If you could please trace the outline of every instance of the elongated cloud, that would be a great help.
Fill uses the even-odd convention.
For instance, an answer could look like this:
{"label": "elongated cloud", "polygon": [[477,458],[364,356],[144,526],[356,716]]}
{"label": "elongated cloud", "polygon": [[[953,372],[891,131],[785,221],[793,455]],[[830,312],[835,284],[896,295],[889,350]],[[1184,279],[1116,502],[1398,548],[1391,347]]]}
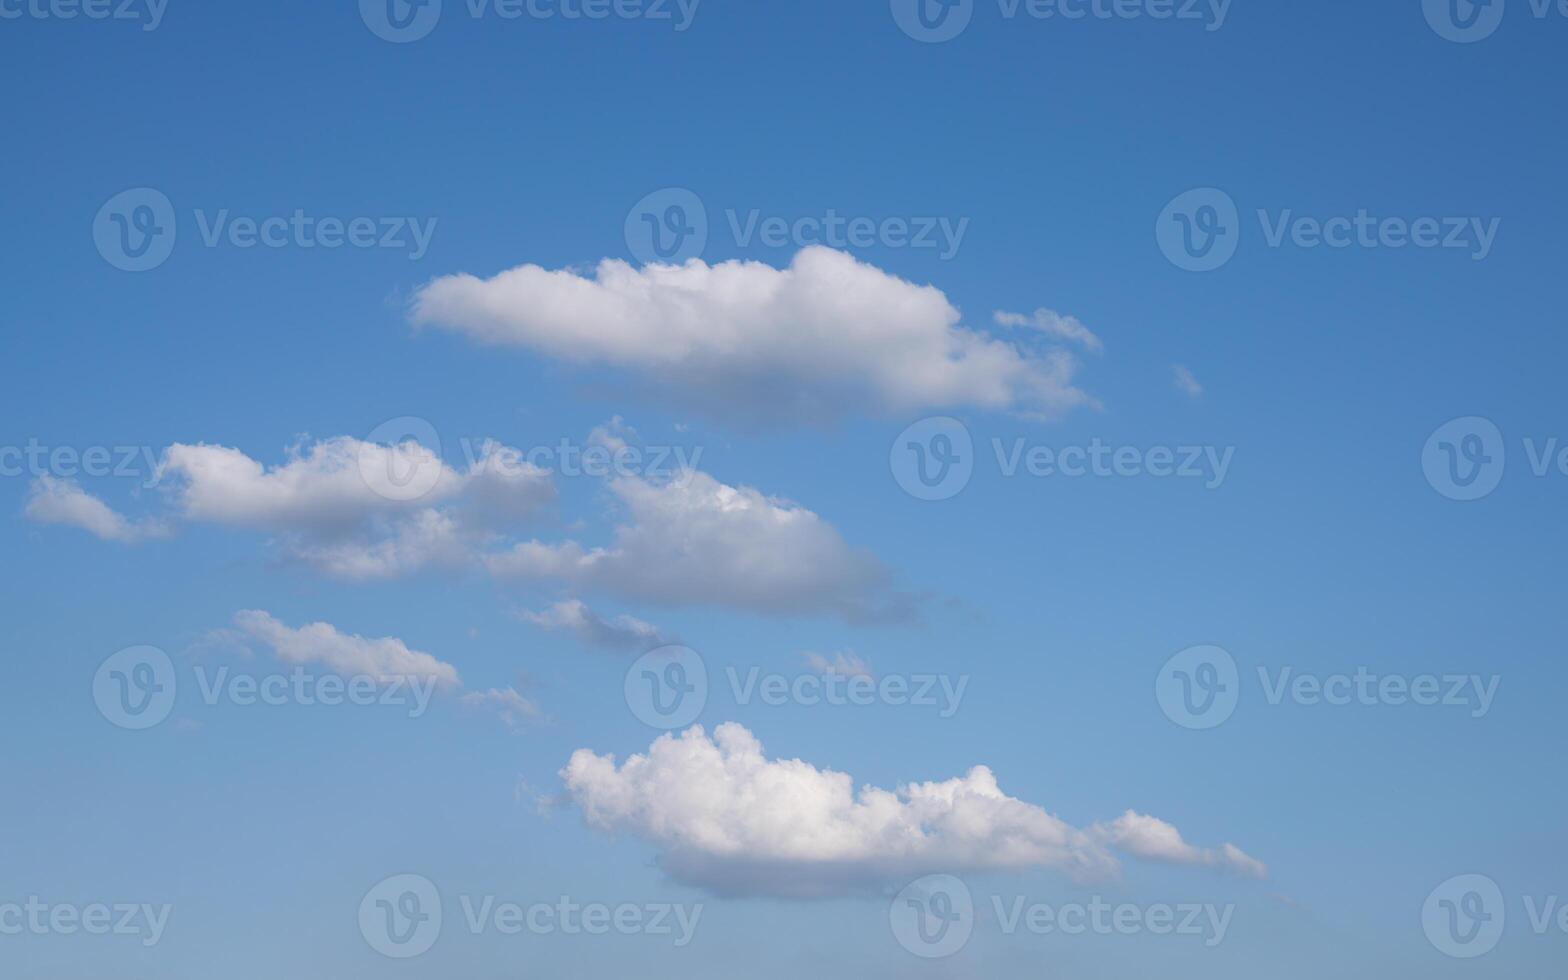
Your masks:
{"label": "elongated cloud", "polygon": [[1175,826],[1161,820],[1129,810],[1110,824],[1097,824],[1092,830],[1096,837],[1117,848],[1140,858],[1174,864],[1225,869],[1250,877],[1262,878],[1266,876],[1266,867],[1228,842],[1217,849],[1201,849],[1186,843]]}
{"label": "elongated cloud", "polygon": [[289,627],[265,611],[245,610],[236,614],[234,624],[243,634],[270,647],[280,660],[295,665],[319,664],[342,676],[369,676],[385,682],[400,678],[432,681],[442,689],[455,689],[461,684],[456,668],[427,653],[411,649],[396,637],[370,638],[344,633],[328,623],[318,622],[295,628]]}
{"label": "elongated cloud", "polygon": [[849,775],[817,768],[801,760],[768,760],[759,741],[740,724],[718,725],[711,740],[701,726],[659,737],[648,750],[618,765],[614,757],[579,749],[560,773],[568,793],[593,828],[643,837],[660,849],[659,864],[674,877],[720,894],[820,897],[873,890],[919,874],[1051,868],[1087,880],[1116,874],[1120,864],[1110,850],[1121,843],[1095,830],[1079,830],[1041,808],[1003,794],[989,768],[978,765],[961,778],[912,784],[888,790],[866,785],[856,790]]}
{"label": "elongated cloud", "polygon": [[571,599],[558,602],[543,611],[523,611],[519,615],[524,621],[545,630],[569,632],[586,646],[617,652],[644,651],[668,642],[663,633],[654,625],[628,615],[606,618],[593,611],[581,600]]}
{"label": "elongated cloud", "polygon": [[158,521],[132,521],[115,511],[101,500],[85,491],[75,481],[43,475],[33,481],[23,515],[36,522],[72,526],[89,532],[102,539],[124,543],[165,536],[168,532],[167,527]]}
{"label": "elongated cloud", "polygon": [[619,260],[603,259],[592,276],[524,264],[484,280],[465,273],[438,278],[416,294],[411,321],[454,331],[486,344],[518,347],[577,365],[606,365],[637,373],[676,401],[693,401],[728,420],[740,417],[771,423],[817,421],[863,410],[891,412],[966,406],[1053,416],[1093,401],[1073,384],[1078,361],[1063,348],[1032,351],[961,326],[959,313],[938,288],[912,284],[836,250],[817,246],[802,249],[786,269],[741,260],[709,265],[695,258],[680,266],[650,265],[639,269]]}
{"label": "elongated cloud", "polygon": [[496,576],[564,583],[578,591],[597,591],[637,600],[676,605],[719,605],[771,614],[835,613],[851,619],[888,615],[887,572],[873,556],[848,546],[835,528],[808,509],[750,488],[725,485],[704,472],[693,472],[684,480],[658,484],[628,476],[611,481],[611,488],[630,515],[630,522],[617,527],[611,547],[589,548],[572,540],[554,545],[530,540],[486,559]]}

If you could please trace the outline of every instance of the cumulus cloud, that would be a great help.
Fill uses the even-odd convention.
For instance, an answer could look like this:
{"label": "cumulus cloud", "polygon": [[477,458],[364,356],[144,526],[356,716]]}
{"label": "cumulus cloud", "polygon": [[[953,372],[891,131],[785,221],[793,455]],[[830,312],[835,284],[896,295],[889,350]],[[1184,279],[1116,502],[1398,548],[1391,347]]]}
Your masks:
{"label": "cumulus cloud", "polygon": [[640,619],[624,614],[607,619],[594,612],[582,600],[571,599],[558,602],[543,611],[525,611],[518,613],[521,619],[542,629],[569,632],[586,646],[618,652],[641,652],[664,644],[669,641],[657,627]]}
{"label": "cumulus cloud", "polygon": [[171,506],[169,520],[129,521],[71,482],[44,477],[35,482],[25,514],[34,520],[80,526],[105,539],[126,542],[167,533],[173,522],[219,525],[272,532],[286,555],[332,577],[355,580],[391,578],[434,566],[454,567],[476,563],[476,556],[504,533],[534,519],[556,498],[552,475],[511,448],[491,440],[484,441],[462,471],[413,440],[390,446],[342,436],[288,448],[283,462],[270,466],[233,447],[205,444],[175,444],[166,449],[158,468],[158,485]]}
{"label": "cumulus cloud", "polygon": [[768,423],[819,421],[862,410],[894,412],[964,406],[1055,416],[1093,400],[1073,383],[1079,362],[1062,347],[1033,351],[962,326],[959,313],[938,288],[910,283],[841,252],[817,245],[801,250],[783,270],[758,262],[633,266],[615,259],[603,259],[591,275],[524,264],[484,280],[464,273],[435,279],[417,293],[410,314],[412,322],[454,331],[483,344],[518,347],[577,365],[605,365],[635,373],[667,394],[728,418]]}
{"label": "cumulus cloud", "polygon": [[88,531],[101,539],[126,543],[167,535],[168,528],[159,521],[131,521],[111,508],[101,500],[83,490],[74,480],[61,479],[45,475],[32,481],[24,512],[25,517],[40,523],[61,524]]}
{"label": "cumulus cloud", "polygon": [[994,321],[1000,326],[1033,329],[1060,340],[1078,344],[1095,353],[1103,352],[1103,341],[1076,318],[1041,307],[1029,315],[998,310],[994,315]]}
{"label": "cumulus cloud", "polygon": [[871,554],[850,547],[830,524],[808,509],[750,488],[729,486],[698,470],[679,481],[659,484],[634,477],[616,478],[609,486],[631,518],[615,530],[612,546],[589,548],[573,540],[557,544],[528,541],[486,558],[490,569],[496,576],[563,583],[577,591],[597,591],[636,600],[681,606],[708,604],[779,615],[833,612],[853,621],[898,615],[898,600],[886,592],[887,571]]}
{"label": "cumulus cloud", "polygon": [[816,898],[881,888],[916,875],[1049,868],[1086,881],[1116,874],[1120,864],[1110,849],[1120,844],[1096,829],[1079,830],[1041,808],[1003,794],[989,768],[978,766],[962,777],[939,782],[913,783],[890,790],[864,785],[857,790],[847,774],[820,769],[800,760],[768,760],[759,741],[745,727],[729,722],[717,727],[711,739],[700,726],[660,736],[648,749],[618,765],[615,757],[580,748],[560,772],[569,796],[593,828],[645,838],[660,849],[659,864],[673,877],[720,894]]}
{"label": "cumulus cloud", "polygon": [[393,637],[370,638],[344,633],[328,623],[317,622],[293,629],[266,612],[256,610],[242,610],[234,616],[234,624],[241,633],[271,648],[280,660],[293,665],[319,664],[342,676],[370,676],[384,683],[396,680],[430,682],[442,689],[455,689],[461,684],[457,669],[427,653],[409,648],[403,641]]}
{"label": "cumulus cloud", "polygon": [[1198,398],[1203,395],[1204,389],[1190,369],[1180,364],[1172,366],[1174,385],[1178,390],[1192,398]]}
{"label": "cumulus cloud", "polygon": [[1092,829],[1097,838],[1129,854],[1149,860],[1174,864],[1225,869],[1250,877],[1266,878],[1266,866],[1227,842],[1217,849],[1197,848],[1185,842],[1176,827],[1157,818],[1129,810],[1110,824],[1098,824]]}

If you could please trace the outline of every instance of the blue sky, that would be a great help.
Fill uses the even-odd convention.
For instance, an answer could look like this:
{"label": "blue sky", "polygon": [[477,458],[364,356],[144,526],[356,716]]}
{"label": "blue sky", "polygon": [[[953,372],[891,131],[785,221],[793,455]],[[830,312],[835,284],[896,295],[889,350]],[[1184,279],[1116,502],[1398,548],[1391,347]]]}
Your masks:
{"label": "blue sky", "polygon": [[[0,961],[9,977],[284,976],[1123,976],[1548,977],[1563,963],[1562,704],[1563,405],[1564,13],[1526,1],[1360,4],[970,3],[924,13],[950,40],[925,41],[913,3],[629,6],[441,4],[394,41],[376,3],[127,6],[121,18],[0,0],[5,248],[0,527],[7,662],[0,848]],[[596,935],[465,921],[486,898],[527,908],[560,901],[697,915],[688,940],[640,927]],[[361,684],[388,704],[257,703],[201,689],[220,673]],[[1127,906],[1138,928],[1032,931],[999,911],[1093,906]],[[134,905],[130,934],[25,924],[31,898],[51,908]],[[708,683],[684,736],[651,707],[673,663]],[[974,906],[940,942],[925,926],[961,890]],[[616,473],[581,473],[574,454],[626,446]],[[1200,910],[1195,933],[1150,930],[1162,907]],[[442,909],[440,933],[399,932],[398,914]],[[152,939],[142,906],[168,916]]]}

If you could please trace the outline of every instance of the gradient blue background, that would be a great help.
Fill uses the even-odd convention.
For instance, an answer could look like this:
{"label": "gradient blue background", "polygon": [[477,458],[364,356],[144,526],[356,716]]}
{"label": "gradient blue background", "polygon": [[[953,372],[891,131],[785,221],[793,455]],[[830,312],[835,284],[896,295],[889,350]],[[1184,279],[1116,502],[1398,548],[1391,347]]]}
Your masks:
{"label": "gradient blue background", "polygon": [[[620,413],[651,442],[704,446],[704,470],[808,505],[930,597],[921,626],[851,629],[835,621],[621,607],[680,634],[711,665],[797,672],[800,651],[852,649],[881,671],[969,673],[963,710],[733,706],[721,689],[702,721],[743,721],[770,750],[884,786],[991,765],[1005,790],[1081,826],[1133,807],[1171,820],[1198,844],[1231,839],[1271,866],[1262,884],[1130,863],[1123,882],[1085,890],[1047,872],[976,879],[976,895],[1236,902],[1223,946],[1110,937],[1004,937],[986,924],[959,958],[924,964],[892,942],[882,901],[716,901],[662,878],[647,844],[592,834],[570,808],[541,817],[533,803],[576,747],[626,755],[654,737],[621,703],[622,662],[510,618],[539,600],[472,577],[345,586],[276,566],[255,536],[199,527],[132,549],[23,520],[24,477],[0,485],[0,597],[7,682],[0,686],[0,900],[173,902],[163,944],[57,936],[0,937],[0,973],[21,979],[67,977],[1042,976],[1543,978],[1560,974],[1568,938],[1530,933],[1519,900],[1568,891],[1561,706],[1568,695],[1561,616],[1568,476],[1531,476],[1519,441],[1568,435],[1562,380],[1568,18],[1533,19],[1519,2],[1495,37],[1468,47],[1439,39],[1414,3],[1234,4],[1222,31],[1180,22],[1003,20],[988,2],[956,41],[919,45],[898,30],[884,2],[703,3],[686,33],[656,23],[471,20],[454,0],[430,38],[402,46],[377,39],[351,3],[174,3],[156,32],[117,22],[0,21],[2,445],[225,443],[274,463],[300,433],[361,435],[394,415],[429,418],[444,435],[548,446]],[[787,262],[790,250],[734,246],[722,213],[967,216],[959,255],[877,247],[856,254],[900,276],[940,287],[977,327],[995,310],[1047,306],[1077,316],[1106,341],[1081,380],[1105,405],[1050,426],[962,411],[976,439],[1237,446],[1228,481],[1216,492],[1186,481],[1003,478],[988,464],[953,501],[913,501],[888,475],[888,445],[911,418],[860,419],[808,431],[736,432],[622,393],[616,377],[409,329],[402,307],[434,275],[625,258],[624,217],[641,196],[668,185],[695,190],[713,218],[707,257]],[[472,687],[526,683],[551,720],[520,734],[445,701],[420,721],[369,709],[207,708],[184,694],[173,724],[129,734],[98,717],[89,693],[96,664],[118,648],[148,642],[177,654],[244,607],[405,642],[456,664]],[[455,928],[459,892],[523,901],[707,901],[696,943],[681,951],[645,937],[470,937]],[[1481,721],[1455,709],[1267,706],[1256,689],[1256,666],[1503,675],[1498,703]],[[438,217],[432,249],[417,263],[397,251],[203,248],[188,216],[196,208],[244,213]],[[1494,253],[1265,248],[1256,210],[1502,218]],[[448,894],[448,934],[425,958],[397,964],[368,950],[354,923],[364,889],[401,870],[427,874]],[[1418,914],[1433,885],[1466,871],[1491,875],[1510,898],[1508,938],[1483,961],[1453,962],[1426,944]],[[1210,733],[1177,729],[1151,694],[1161,663],[1197,642],[1229,648],[1250,684],[1236,717]],[[1178,192],[1223,187],[1242,207],[1245,237],[1233,262],[1205,276],[1175,269],[1155,246],[1154,219]],[[1487,415],[1508,437],[1509,471],[1496,493],[1474,504],[1445,500],[1422,478],[1421,445],[1448,418]],[[148,274],[119,273],[95,252],[90,223],[104,200],[136,185],[167,193],[184,221],[173,258]],[[562,481],[565,519],[596,514],[597,485]],[[86,487],[131,513],[150,499],[112,478]],[[1207,388],[1193,401],[1170,383],[1179,361]]]}

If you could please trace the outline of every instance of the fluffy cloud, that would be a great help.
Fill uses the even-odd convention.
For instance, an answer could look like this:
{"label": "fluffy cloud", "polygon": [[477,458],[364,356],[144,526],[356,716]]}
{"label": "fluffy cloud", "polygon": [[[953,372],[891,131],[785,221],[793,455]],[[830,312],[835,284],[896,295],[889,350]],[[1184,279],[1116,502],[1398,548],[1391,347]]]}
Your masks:
{"label": "fluffy cloud", "polygon": [[641,652],[668,642],[663,633],[653,625],[629,615],[622,615],[607,619],[594,612],[582,600],[571,599],[558,602],[540,612],[524,611],[518,614],[524,621],[547,630],[570,632],[586,646],[618,652]]}
{"label": "fluffy cloud", "polygon": [[132,522],[100,500],[85,491],[73,480],[60,479],[45,475],[33,480],[24,510],[24,516],[40,523],[62,524],[83,529],[102,539],[126,543],[167,535],[167,526],[155,521]]}
{"label": "fluffy cloud", "polygon": [[705,473],[693,471],[686,479],[659,484],[628,476],[612,480],[611,488],[631,519],[616,529],[612,546],[590,549],[574,541],[557,544],[528,541],[486,559],[491,571],[498,576],[561,582],[579,591],[598,591],[637,600],[675,605],[721,605],[770,614],[837,613],[852,620],[896,615],[897,602],[886,594],[886,571],[874,557],[848,546],[834,528],[810,510],[749,488],[727,486]]}
{"label": "fluffy cloud", "polygon": [[1098,824],[1092,829],[1097,838],[1125,852],[1144,859],[1174,864],[1225,869],[1250,877],[1262,878],[1266,876],[1266,866],[1227,842],[1218,849],[1200,849],[1185,842],[1176,827],[1159,819],[1129,810],[1123,816],[1108,824]]}
{"label": "fluffy cloud", "polygon": [[[1114,875],[1120,866],[1110,849],[1122,842],[1102,828],[1078,830],[1039,807],[1004,795],[990,770],[979,765],[962,777],[940,782],[914,783],[891,790],[864,785],[857,791],[848,774],[819,769],[801,760],[767,760],[760,743],[742,725],[720,724],[711,740],[700,726],[657,738],[646,755],[634,755],[618,766],[614,757],[579,749],[560,773],[569,795],[594,829],[638,835],[660,848],[660,864],[671,876],[718,893],[818,897],[874,889],[920,874],[1051,868],[1083,880]],[[1143,847],[1147,839],[1133,834],[1134,847]]]}
{"label": "fluffy cloud", "polygon": [[432,682],[441,689],[455,689],[461,684],[456,668],[427,653],[411,649],[401,640],[391,637],[373,639],[341,632],[325,622],[312,623],[296,629],[285,625],[266,611],[244,610],[235,615],[234,624],[242,634],[271,648],[280,660],[293,665],[320,664],[341,676],[370,676],[386,683],[398,679]]}
{"label": "fluffy cloud", "polygon": [[801,655],[810,669],[817,673],[845,677],[863,676],[868,678],[873,676],[870,666],[861,658],[853,653],[839,652],[831,659],[814,652],[806,652]]}
{"label": "fluffy cloud", "polygon": [[800,251],[786,269],[739,261],[634,267],[620,260],[603,259],[591,276],[525,264],[483,280],[468,274],[439,277],[415,295],[411,321],[455,331],[485,344],[519,347],[574,364],[609,366],[639,373],[672,397],[691,400],[729,420],[743,415],[760,422],[816,421],[863,409],[893,412],[964,406],[1055,416],[1092,400],[1073,384],[1078,360],[1066,349],[1030,351],[960,325],[960,315],[940,290],[907,282],[841,252],[816,245]]}
{"label": "fluffy cloud", "polygon": [[[414,440],[388,446],[343,436],[289,448],[282,463],[270,467],[236,448],[204,444],[174,444],[164,451],[157,483],[173,508],[172,520],[274,532],[287,555],[329,576],[352,580],[390,578],[433,566],[455,567],[475,563],[475,556],[507,530],[533,519],[556,498],[552,475],[494,440],[484,442],[465,470],[455,469]],[[73,483],[44,477],[35,483],[25,514],[33,520],[80,526],[106,539],[126,542],[167,533],[166,521],[130,522]]]}

